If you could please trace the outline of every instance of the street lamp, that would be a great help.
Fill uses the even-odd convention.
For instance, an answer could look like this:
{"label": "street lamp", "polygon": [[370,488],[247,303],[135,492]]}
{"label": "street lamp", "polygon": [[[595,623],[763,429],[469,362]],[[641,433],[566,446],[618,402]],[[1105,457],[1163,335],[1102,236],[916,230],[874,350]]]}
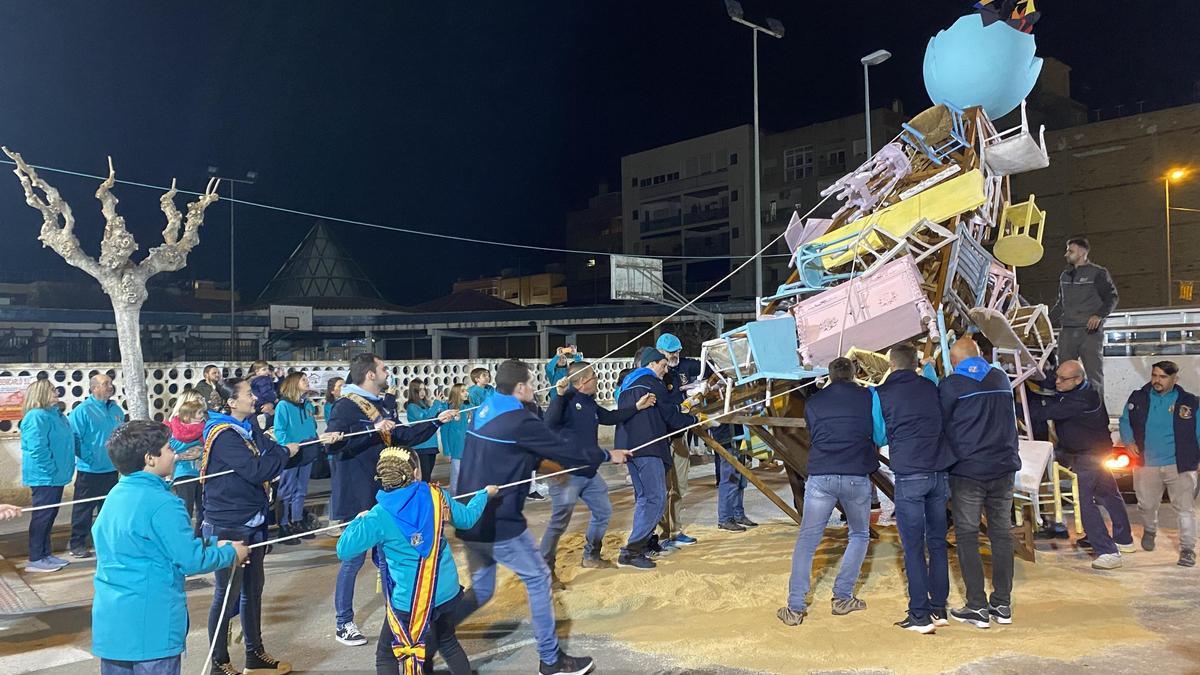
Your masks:
{"label": "street lamp", "polygon": [[[1177,167],[1170,170],[1163,176],[1165,199],[1165,223],[1166,255],[1167,307],[1172,306],[1173,300],[1172,257],[1171,234],[1171,214],[1172,208],[1170,202],[1170,187],[1172,183],[1178,183],[1184,180],[1190,173],[1189,169]],[[1191,210],[1177,208],[1173,210]]]}
{"label": "street lamp", "polygon": [[861,58],[860,61],[863,66],[864,80],[865,105],[866,143],[866,156],[868,159],[873,155],[870,109],[869,67],[881,64],[890,58],[892,55],[889,51],[880,49]]}
{"label": "street lamp", "polygon": [[[760,32],[780,40],[784,35],[784,26],[777,19],[767,18],[767,26],[761,26],[744,19],[741,3],[734,0],[725,0],[726,11],[732,21],[752,29],[753,81],[753,158],[754,230],[755,252],[762,251],[761,201],[760,179],[759,124],[757,36]],[[762,291],[762,256],[758,254],[755,258],[755,294],[756,302]]]}
{"label": "street lamp", "polygon": [[235,251],[236,247],[234,235],[235,231],[234,210],[234,183],[240,183],[250,185],[254,184],[258,174],[253,171],[247,171],[243,179],[219,176],[220,168],[215,166],[208,166],[209,175],[228,182],[229,190],[229,217],[230,247],[229,254],[230,272],[229,291],[230,295],[229,324],[230,335],[229,358],[232,368],[237,359],[235,288]]}

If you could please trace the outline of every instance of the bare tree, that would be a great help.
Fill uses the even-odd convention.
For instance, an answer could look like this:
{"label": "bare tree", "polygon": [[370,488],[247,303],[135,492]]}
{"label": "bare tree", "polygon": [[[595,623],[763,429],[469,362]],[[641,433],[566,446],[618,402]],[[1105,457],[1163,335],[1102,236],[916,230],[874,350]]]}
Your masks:
{"label": "bare tree", "polygon": [[118,201],[111,191],[116,179],[110,156],[108,177],[95,192],[106,222],[99,258],[95,259],[84,252],[74,232],[74,217],[71,209],[56,189],[40,178],[32,167],[26,164],[20,154],[3,147],[3,151],[16,163],[15,173],[23,186],[27,204],[41,212],[44,220],[38,239],[57,253],[69,264],[82,270],[97,280],[113,305],[124,379],[124,387],[130,418],[149,419],[150,415],[140,334],[140,311],[147,297],[147,280],[159,272],[176,271],[185,267],[188,255],[199,241],[199,231],[206,208],[217,200],[217,179],[210,179],[204,194],[188,205],[186,222],[173,201],[177,193],[173,179],[171,189],[160,198],[160,207],[167,221],[163,234],[163,244],[152,248],[140,263],[133,263],[131,256],[139,247],[116,208]]}

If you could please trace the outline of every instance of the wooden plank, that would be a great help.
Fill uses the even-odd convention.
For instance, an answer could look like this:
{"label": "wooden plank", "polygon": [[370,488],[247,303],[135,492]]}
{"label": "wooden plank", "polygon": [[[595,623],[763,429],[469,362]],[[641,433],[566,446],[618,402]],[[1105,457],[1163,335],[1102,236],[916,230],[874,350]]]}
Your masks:
{"label": "wooden plank", "polygon": [[807,428],[805,419],[792,418],[737,415],[731,415],[720,419],[723,423],[736,424],[759,427],[759,426],[778,427]]}
{"label": "wooden plank", "polygon": [[703,442],[749,481],[774,503],[798,525],[802,522],[800,515],[750,470],[734,457],[725,447],[713,440],[706,429],[700,429],[695,433]]}

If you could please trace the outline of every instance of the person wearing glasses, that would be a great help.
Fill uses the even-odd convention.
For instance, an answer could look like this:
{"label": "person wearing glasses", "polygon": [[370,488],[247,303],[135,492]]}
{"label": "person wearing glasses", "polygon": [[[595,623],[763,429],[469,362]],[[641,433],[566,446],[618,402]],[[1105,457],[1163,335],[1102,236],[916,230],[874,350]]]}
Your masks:
{"label": "person wearing glasses", "polygon": [[[1083,363],[1078,360],[1068,360],[1059,365],[1055,373],[1043,383],[1043,389],[1054,394],[1030,403],[1030,417],[1037,422],[1054,422],[1058,443],[1056,454],[1059,461],[1076,473],[1079,482],[1080,510],[1087,541],[1096,556],[1092,563],[1092,568],[1104,570],[1116,569],[1123,565],[1121,554],[1134,552],[1130,521],[1114,477],[1102,464],[1112,449],[1108,414],[1099,391],[1087,377]],[[1108,512],[1112,521],[1111,535],[1100,510],[1101,505]]]}

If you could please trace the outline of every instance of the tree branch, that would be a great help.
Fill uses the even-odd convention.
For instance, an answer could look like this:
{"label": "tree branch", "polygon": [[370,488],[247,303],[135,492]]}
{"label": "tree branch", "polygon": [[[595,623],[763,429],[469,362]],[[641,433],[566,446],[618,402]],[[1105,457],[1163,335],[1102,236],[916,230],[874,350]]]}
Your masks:
{"label": "tree branch", "polygon": [[[74,217],[70,207],[61,197],[57,190],[37,175],[36,171],[25,162],[20,154],[2,146],[4,153],[17,164],[13,172],[19,178],[25,193],[27,204],[41,212],[43,216],[43,223],[38,239],[46,246],[50,247],[68,263],[99,279],[102,272],[97,262],[85,253],[73,233]],[[45,194],[44,200],[34,192],[35,187]]]}
{"label": "tree branch", "polygon": [[171,191],[163,195],[160,201],[162,208],[168,219],[168,225],[164,232],[164,243],[150,250],[149,255],[138,266],[139,273],[147,279],[157,273],[165,271],[175,271],[184,268],[189,253],[199,242],[199,228],[203,223],[204,212],[210,205],[218,200],[217,189],[220,180],[211,178],[203,195],[188,205],[187,214],[182,235],[177,238],[180,215],[173,202],[175,190],[173,182]]}
{"label": "tree branch", "polygon": [[132,234],[126,229],[124,219],[115,211],[119,200],[110,192],[116,180],[111,158],[108,157],[109,174],[107,179],[101,184],[96,193],[96,198],[102,203],[102,210],[106,223],[99,260],[101,267],[115,271],[131,264],[130,256],[139,248]]}

